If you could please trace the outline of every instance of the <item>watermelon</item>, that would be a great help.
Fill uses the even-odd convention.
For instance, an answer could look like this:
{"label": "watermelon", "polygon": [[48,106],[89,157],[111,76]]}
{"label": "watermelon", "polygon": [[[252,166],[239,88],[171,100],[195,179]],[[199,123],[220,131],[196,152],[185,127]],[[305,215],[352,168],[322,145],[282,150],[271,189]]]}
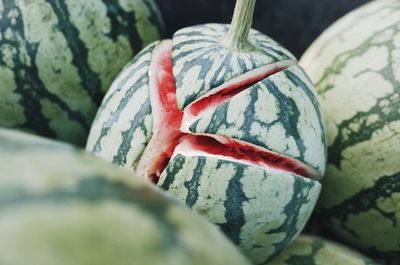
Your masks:
{"label": "watermelon", "polygon": [[236,243],[255,264],[264,264],[290,243],[302,230],[314,207],[320,191],[319,180],[325,169],[326,150],[325,135],[321,112],[311,83],[292,54],[268,37],[255,30],[250,30],[255,0],[238,0],[232,25],[208,24],[185,28],[175,33],[173,39],[153,43],[136,56],[113,83],[102,104],[92,127],[87,144],[87,150],[100,157],[132,171],[133,175],[150,181],[167,191],[219,226],[232,241]]}
{"label": "watermelon", "polygon": [[0,81],[2,85],[0,91],[0,126],[28,131],[40,135],[65,141],[79,145],[85,144],[91,123],[105,93],[112,81],[127,62],[146,45],[159,38],[163,30],[163,24],[157,8],[153,0],[121,0],[117,1],[93,0],[2,0],[0,6]]}
{"label": "watermelon", "polygon": [[378,263],[347,247],[339,244],[319,237],[306,235],[301,235],[294,241],[292,245],[271,262],[270,265],[345,265],[377,265]]}
{"label": "watermelon", "polygon": [[317,86],[326,120],[328,134],[329,152],[328,167],[320,202],[318,220],[339,238],[365,251],[371,255],[387,259],[400,260],[400,103],[400,1],[395,0],[374,1],[347,15],[324,33],[309,49],[300,62]]}
{"label": "watermelon", "polygon": [[129,173],[69,146],[10,130],[0,129],[0,264],[60,265],[69,264],[83,265],[92,264],[141,265],[145,264],[160,265],[202,265],[206,264],[221,265],[227,264],[244,265],[249,264],[246,260],[221,232],[208,222],[188,209],[182,204],[162,194],[146,183],[130,177]]}

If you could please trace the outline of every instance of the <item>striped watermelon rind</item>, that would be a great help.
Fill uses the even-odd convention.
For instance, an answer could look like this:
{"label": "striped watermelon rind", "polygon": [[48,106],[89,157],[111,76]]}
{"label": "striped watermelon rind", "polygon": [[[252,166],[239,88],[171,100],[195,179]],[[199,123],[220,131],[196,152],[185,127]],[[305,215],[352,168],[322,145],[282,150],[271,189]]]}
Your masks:
{"label": "striped watermelon rind", "polygon": [[261,81],[214,109],[206,111],[191,124],[189,131],[194,134],[207,134],[224,136],[241,140],[296,159],[314,168],[321,176],[325,170],[326,159],[325,152],[325,133],[318,101],[313,91],[313,87],[301,68],[297,66],[292,66]]}
{"label": "striped watermelon rind", "polygon": [[[205,114],[189,128],[191,134],[217,135],[249,142],[266,150],[278,150],[295,161],[310,161],[310,165],[315,165],[314,176],[322,175],[325,165],[325,136],[318,104],[312,90],[312,85],[299,67],[293,66],[262,81],[239,94],[215,109]],[[157,119],[151,100],[151,93],[149,85],[152,60],[159,47],[166,46],[165,42],[157,42],[148,47],[128,65],[115,81],[105,98],[92,127],[87,146],[87,150],[109,161],[136,172],[141,159],[154,160],[152,152],[146,153],[155,133]],[[303,228],[316,202],[321,187],[317,181],[304,179],[296,175],[281,172],[282,178],[270,177],[276,180],[277,193],[286,198],[301,199],[297,205],[288,200],[284,200],[279,205],[269,202],[245,216],[248,230],[240,234],[240,228],[246,224],[225,224],[219,220],[214,220],[207,207],[192,205],[197,210],[222,227],[228,236],[232,239],[258,264],[264,263],[282,250]],[[244,194],[241,186],[234,188],[218,184],[218,180],[209,178],[206,168],[215,167],[215,161],[223,162],[227,159],[215,160],[204,158],[203,169],[204,175],[197,183],[178,179],[178,175],[188,178],[194,176],[195,167],[183,168],[182,164],[193,164],[192,160],[200,159],[200,157],[173,157],[157,184],[185,202],[190,200],[185,191],[169,189],[166,183],[175,181],[175,187],[195,191],[196,185],[211,186],[206,180],[215,181],[214,190],[220,192],[213,194],[210,188],[203,197],[212,196],[219,204],[212,210],[222,216],[237,211],[237,205],[230,205],[229,201],[239,197],[244,202],[251,194]],[[267,171],[257,168],[254,174],[262,178],[275,170],[271,168]],[[259,187],[264,181],[246,178],[247,185]],[[266,191],[260,190],[260,197],[253,201],[264,201],[260,198],[270,198]],[[245,120],[240,121],[241,116],[246,107],[250,111]],[[234,174],[220,173],[235,183]],[[251,226],[254,218],[259,218],[261,225]],[[264,233],[271,233],[265,238],[252,235]],[[243,164],[231,163],[231,167],[243,168]],[[269,225],[265,224],[268,214],[273,221]],[[210,127],[204,126],[211,120],[215,122]],[[268,122],[270,116],[271,128],[264,127]],[[305,168],[314,168],[304,162]],[[261,128],[258,132],[251,129],[257,127]],[[235,108],[237,114],[230,116]],[[281,128],[287,128],[287,133],[283,132]],[[278,234],[285,237],[275,239]],[[233,216],[230,222],[236,218],[241,216]],[[299,115],[294,117],[293,110]],[[268,213],[278,213],[273,216]]]}
{"label": "striped watermelon rind", "polygon": [[106,91],[117,74],[133,55],[140,51],[146,45],[159,38],[163,31],[162,21],[157,8],[153,0],[130,1],[126,0],[113,1],[93,0],[82,1],[72,0],[52,0],[22,1],[5,0],[0,5],[0,80],[2,84],[2,98],[0,102],[0,126],[32,132],[40,135],[58,139],[81,145],[85,142],[92,120]]}
{"label": "striped watermelon rind", "polygon": [[326,118],[329,146],[329,157],[327,170],[320,202],[318,219],[342,239],[372,255],[387,259],[400,260],[400,165],[399,161],[400,151],[400,70],[400,2],[395,0],[383,0],[370,3],[349,14],[326,31],[309,49],[301,60],[301,64],[316,84]]}
{"label": "striped watermelon rind", "polygon": [[353,265],[377,265],[380,264],[347,247],[339,244],[319,237],[306,235],[300,235],[292,244],[275,259],[269,265],[296,265],[300,264],[315,265],[336,265],[340,264]]}
{"label": "striped watermelon rind", "polygon": [[[130,165],[132,161],[137,161],[144,151],[145,147],[149,142],[152,136],[153,119],[152,114],[148,84],[149,80],[148,72],[150,67],[152,53],[158,42],[149,45],[128,64],[113,83],[105,97],[98,111],[91,128],[86,147],[87,150],[112,162],[119,165]],[[139,98],[144,100],[139,104],[134,104]],[[122,143],[119,145],[111,144],[115,141]]]}
{"label": "striped watermelon rind", "polygon": [[13,131],[0,129],[0,165],[1,171],[0,184],[0,245],[1,264],[10,264],[169,264],[173,265],[182,264],[218,264],[248,264],[246,260],[217,229],[176,201],[162,195],[151,186],[131,178],[129,173],[66,145],[53,142]]}
{"label": "striped watermelon rind", "polygon": [[[188,129],[190,133],[199,134],[216,134],[245,141],[296,159],[315,168],[321,176],[325,170],[326,152],[325,130],[319,105],[312,84],[301,68],[293,66],[263,80],[214,109],[205,111]],[[154,119],[151,108],[148,73],[154,50],[160,43],[156,42],[147,47],[126,66],[124,70],[114,82],[102,103],[91,129],[87,144],[87,150],[116,164],[129,168],[134,167],[142,155],[153,134],[153,125]],[[189,80],[189,84],[198,83],[198,80]],[[227,111],[239,115],[233,117]],[[230,58],[234,56],[236,52],[231,52]],[[188,80],[194,77],[188,73]],[[274,42],[271,40],[266,43]]]}
{"label": "striped watermelon rind", "polygon": [[[282,62],[289,64],[294,64],[296,59],[292,54],[272,39],[257,31],[252,29],[249,35],[249,40],[255,48],[255,51],[237,52],[221,47],[220,41],[229,30],[229,25],[221,24],[205,24],[182,29],[176,32],[173,36],[173,70],[177,92],[177,102],[180,109],[185,107],[208,92],[220,86],[234,78],[261,67]],[[188,78],[196,82],[191,83],[190,88],[188,85]]]}
{"label": "striped watermelon rind", "polygon": [[267,170],[226,160],[201,156],[189,156],[175,155],[161,176],[157,185],[182,201],[220,227],[225,233],[256,264],[265,264],[285,248],[301,232],[310,216],[320,193],[321,186],[319,182],[303,178],[296,175],[272,170]]}
{"label": "striped watermelon rind", "polygon": [[[322,116],[312,84],[291,54],[273,40],[254,30],[250,31],[250,40],[244,51],[229,47],[220,41],[229,30],[229,25],[208,24],[181,29],[171,39],[151,44],[127,66],[115,81],[106,96],[93,124],[87,145],[87,150],[115,164],[133,171],[136,176],[152,181],[219,225],[255,264],[265,264],[291,242],[302,230],[316,202],[320,189],[319,180],[325,171],[326,143]],[[238,6],[253,5],[254,1],[240,0]],[[257,188],[258,194],[253,193],[252,188]]]}

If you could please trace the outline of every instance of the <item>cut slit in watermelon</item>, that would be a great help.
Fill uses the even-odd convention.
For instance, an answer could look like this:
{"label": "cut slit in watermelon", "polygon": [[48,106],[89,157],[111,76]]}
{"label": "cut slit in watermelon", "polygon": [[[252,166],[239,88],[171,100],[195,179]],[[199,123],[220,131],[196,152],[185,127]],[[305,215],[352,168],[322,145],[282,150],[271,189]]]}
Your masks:
{"label": "cut slit in watermelon", "polygon": [[318,174],[317,171],[306,165],[296,160],[267,150],[263,148],[234,139],[219,136],[203,135],[189,135],[189,134],[182,137],[172,156],[173,157],[177,155],[192,156],[205,156],[219,158],[225,160],[234,161],[249,165],[265,168],[273,169],[287,172],[308,178],[312,178]]}
{"label": "cut slit in watermelon", "polygon": [[293,62],[285,61],[273,66],[263,67],[262,71],[258,70],[246,75],[247,79],[236,78],[236,82],[230,81],[228,85],[221,86],[218,91],[204,96],[181,111],[179,110],[176,98],[176,91],[172,69],[172,40],[167,40],[160,43],[154,50],[149,73],[150,98],[153,116],[153,135],[143,154],[135,170],[138,175],[157,183],[160,176],[172,157],[178,154],[185,155],[199,155],[220,158],[245,164],[288,172],[307,178],[318,178],[319,174],[314,169],[295,159],[275,153],[263,148],[234,139],[215,135],[199,135],[190,133],[185,129],[191,124],[183,124],[185,114],[188,123],[207,109],[214,108],[255,84],[273,74],[291,66]]}
{"label": "cut slit in watermelon", "polygon": [[188,105],[183,111],[184,114],[181,129],[181,131],[189,133],[189,126],[197,120],[202,114],[208,110],[216,108],[240,93],[262,80],[274,74],[284,70],[296,64],[296,62],[292,60],[286,60],[267,65],[248,72],[242,75],[232,79],[220,86],[207,93],[197,100]]}

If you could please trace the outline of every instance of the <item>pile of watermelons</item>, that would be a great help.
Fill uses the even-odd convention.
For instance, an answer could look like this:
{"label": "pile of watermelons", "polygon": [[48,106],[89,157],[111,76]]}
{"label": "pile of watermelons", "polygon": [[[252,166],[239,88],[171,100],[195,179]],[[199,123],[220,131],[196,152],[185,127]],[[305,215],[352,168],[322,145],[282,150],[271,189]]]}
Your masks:
{"label": "pile of watermelons", "polygon": [[313,0],[258,1],[254,0],[220,1],[166,0],[34,0],[0,0],[0,265],[130,265],[229,265],[266,264],[279,265],[400,264],[400,0],[317,1]]}

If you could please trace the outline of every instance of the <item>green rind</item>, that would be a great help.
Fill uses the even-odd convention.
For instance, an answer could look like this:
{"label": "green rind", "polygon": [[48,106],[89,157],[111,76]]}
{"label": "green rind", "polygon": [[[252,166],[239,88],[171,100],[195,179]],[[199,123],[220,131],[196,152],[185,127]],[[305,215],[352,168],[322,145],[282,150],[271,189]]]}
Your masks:
{"label": "green rind", "polygon": [[[240,99],[239,106],[248,106],[252,103],[241,104],[252,93],[257,89],[264,96],[257,113],[247,109],[248,122],[243,130],[251,136],[246,138],[241,136],[237,126],[233,125],[229,133],[223,131],[222,126],[216,131],[208,131],[214,135],[224,135],[269,148],[274,152],[278,150],[294,159],[305,161],[307,165],[323,174],[326,159],[325,136],[319,108],[312,85],[299,67],[295,66],[287,70],[280,72],[239,94],[227,103]],[[272,224],[256,211],[246,216],[237,216],[242,200],[247,194],[243,186],[233,178],[229,188],[223,188],[217,178],[210,178],[208,185],[218,193],[228,192],[229,201],[224,204],[223,196],[215,199],[223,203],[214,212],[228,218],[224,223],[218,222],[227,235],[245,251],[249,257],[259,264],[263,264],[287,246],[303,228],[315,204],[320,188],[320,183],[284,172],[278,172],[273,169],[264,171],[259,168],[238,163],[230,163],[238,168],[237,178],[241,178],[245,169],[257,171],[255,175],[263,176],[268,174],[286,179],[286,186],[272,183],[270,189],[275,189],[276,194],[286,196],[287,200],[281,207],[285,208],[278,218],[271,214]],[[87,150],[109,161],[131,170],[135,171],[142,156],[153,135],[153,118],[150,99],[149,74],[151,61],[157,42],[147,48],[128,65],[114,83],[105,98],[92,128],[87,146]],[[242,75],[254,70],[259,74],[259,68],[266,65],[278,67],[276,63],[286,61],[280,66],[287,67],[295,63],[294,58],[280,46],[270,39],[252,30],[252,36],[259,49],[248,54],[233,52],[215,44],[221,54],[229,53],[232,60],[239,61],[235,69],[226,69],[215,76],[227,74],[227,80],[222,77],[221,82],[226,82],[235,77],[239,79],[247,77]],[[200,180],[207,171],[212,158],[208,158],[189,169],[182,169],[180,165],[186,161],[177,161],[176,156],[163,172],[159,184],[169,191],[169,185],[182,180],[174,179],[179,175]],[[195,207],[197,200],[196,190],[199,184],[195,181],[175,184],[192,192],[179,198],[188,205]],[[269,117],[275,113],[279,116],[278,121],[284,123],[284,128],[274,132],[268,133],[269,128],[265,128]],[[183,41],[191,36],[193,27],[177,33],[172,41]],[[201,132],[202,118],[207,117],[203,115],[189,128],[196,133]],[[185,52],[176,50],[177,46],[173,46],[173,68],[176,59],[184,59]],[[206,25],[198,28],[226,30],[226,25]],[[261,181],[248,178],[245,185],[258,188]],[[281,106],[274,108],[269,105],[273,96],[280,99]],[[298,117],[292,118],[293,109],[287,109],[288,102],[298,109]],[[253,204],[262,203],[269,197],[255,197]],[[252,64],[253,58],[255,64],[245,69],[240,69],[240,63]],[[185,49],[194,49],[195,42],[188,42]],[[228,113],[222,111],[221,115],[238,115],[236,110]],[[193,85],[189,71],[186,85]],[[177,87],[177,98],[181,97],[184,92]],[[256,234],[263,229],[272,235]],[[193,62],[199,62],[195,51]],[[192,33],[200,38],[203,32]],[[271,204],[267,214],[274,212]],[[269,89],[275,92],[265,96]],[[287,184],[291,180],[296,183],[291,186]],[[279,140],[269,139],[272,135]],[[148,155],[145,159],[155,159]],[[233,73],[237,74],[233,77],[228,77]],[[269,84],[261,88],[264,82]],[[259,128],[254,127],[260,121]],[[259,132],[264,138],[258,137]],[[213,221],[212,216],[206,215]],[[238,208],[231,205],[240,205]]]}
{"label": "green rind", "polygon": [[339,265],[343,264],[350,265],[376,265],[380,264],[345,246],[317,237],[313,236],[301,235],[286,249],[269,264],[272,265]]}
{"label": "green rind", "polygon": [[148,74],[152,56],[152,53],[158,42],[151,44],[140,53],[126,66],[115,81],[106,95],[94,121],[90,132],[87,144],[86,149],[94,154],[123,167],[131,169],[140,158],[152,136],[153,116],[150,102],[149,79]]}
{"label": "green rind", "polygon": [[302,58],[301,63],[317,86],[326,119],[329,145],[329,162],[320,201],[318,219],[342,239],[354,246],[383,259],[400,261],[400,188],[398,184],[400,180],[400,114],[399,110],[400,96],[400,2],[395,0],[384,0],[373,2],[352,12],[334,25],[317,40]]}
{"label": "green rind", "polygon": [[160,37],[162,25],[158,11],[152,0],[129,1],[125,0],[113,1],[91,0],[86,1],[66,0],[23,0],[19,1],[1,0],[0,6],[0,80],[3,84],[0,90],[2,97],[0,101],[0,126],[19,129],[77,144],[84,144],[92,120],[105,92],[117,74],[130,58],[144,46]]}
{"label": "green rind", "polygon": [[213,24],[206,24],[182,29],[176,32],[172,38],[173,44],[173,70],[177,92],[177,102],[180,109],[182,109],[208,92],[232,79],[252,70],[268,65],[287,60],[296,61],[295,57],[288,51],[273,40],[255,30],[251,30],[249,37],[249,42],[254,46],[254,50],[247,52],[238,52],[223,47],[220,42],[229,29],[229,25]]}
{"label": "green rind", "polygon": [[214,109],[209,110],[201,115],[189,128],[192,133],[204,133],[214,135],[221,135],[241,140],[296,159],[316,169],[322,176],[325,172],[326,156],[326,138],[324,126],[322,120],[323,119],[313,86],[300,67],[294,66],[287,69],[261,81]]}
{"label": "green rind", "polygon": [[186,157],[178,154],[170,162],[160,179],[158,185],[177,198],[181,200],[214,223],[220,226],[232,241],[236,243],[249,258],[256,264],[266,264],[270,259],[278,254],[301,232],[313,209],[320,191],[320,186],[318,182],[287,173],[276,171],[272,169],[268,171],[260,168],[220,159],[208,157]]}
{"label": "green rind", "polygon": [[101,264],[175,264],[217,264],[248,264],[232,245],[212,226],[177,202],[162,195],[152,187],[131,178],[129,173],[68,146],[19,133],[1,129],[0,134],[0,263],[17,265],[30,264],[34,265]]}

